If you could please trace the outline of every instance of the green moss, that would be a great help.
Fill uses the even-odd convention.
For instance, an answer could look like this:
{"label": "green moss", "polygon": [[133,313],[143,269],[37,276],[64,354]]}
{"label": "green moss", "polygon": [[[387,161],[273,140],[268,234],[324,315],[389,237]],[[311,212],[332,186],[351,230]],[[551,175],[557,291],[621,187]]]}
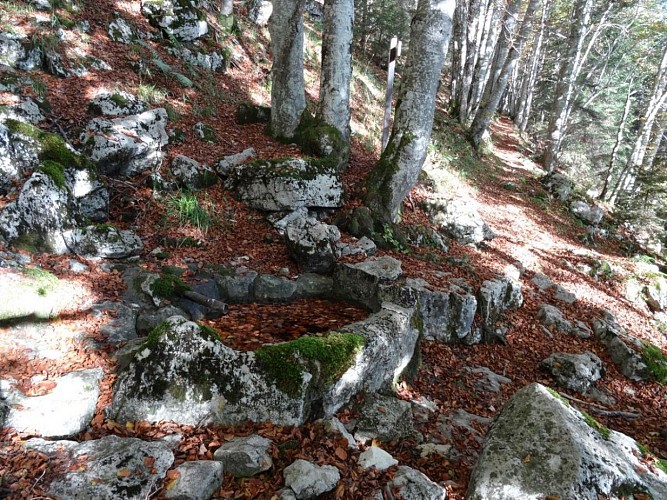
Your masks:
{"label": "green moss", "polygon": [[277,388],[290,395],[296,395],[301,385],[302,375],[306,369],[315,373],[317,382],[327,385],[331,384],[351,366],[357,353],[365,343],[365,338],[361,335],[346,333],[332,333],[324,337],[314,336],[306,336],[290,342],[263,346],[255,352],[258,360],[267,372],[276,382]]}
{"label": "green moss", "polygon": [[656,457],[654,453],[645,445],[641,443],[637,442],[637,446],[640,452],[648,458],[652,459],[655,466],[667,474],[667,460]]}
{"label": "green moss", "polygon": [[582,414],[587,425],[588,425],[599,433],[605,440],[609,440],[610,436],[610,429],[605,426],[598,421],[588,413],[580,409],[581,414]]}
{"label": "green moss", "polygon": [[165,298],[172,298],[180,295],[185,291],[190,290],[190,287],[179,278],[173,275],[165,274],[153,282],[150,286],[151,291],[158,296]]}
{"label": "green moss", "polygon": [[339,171],[346,165],[349,158],[349,147],[338,129],[313,117],[309,112],[305,111],[302,115],[300,123],[295,132],[294,137],[285,141],[288,142],[293,142],[299,145],[305,154],[316,156],[319,159],[311,160],[311,163],[321,168],[335,171]]}
{"label": "green moss", "polygon": [[52,179],[54,183],[58,188],[62,189],[66,187],[66,183],[65,178],[64,169],[63,165],[57,162],[50,160],[46,160],[40,164],[39,169],[42,172]]}
{"label": "green moss", "polygon": [[165,321],[154,328],[148,335],[143,343],[143,347],[151,348],[155,346],[161,338],[170,328],[169,322]]}
{"label": "green moss", "polygon": [[39,296],[44,296],[57,287],[58,283],[58,279],[56,276],[49,272],[39,268],[24,268],[22,272],[26,276],[32,280],[31,286],[34,287]]}
{"label": "green moss", "polygon": [[551,388],[547,387],[545,387],[548,392],[555,398],[559,400],[564,406],[569,407],[570,407],[570,403],[559,393],[555,390]]}
{"label": "green moss", "polygon": [[207,337],[212,340],[220,340],[220,335],[218,331],[214,328],[204,324],[197,323],[201,330],[203,336]]}
{"label": "green moss", "polygon": [[127,106],[128,105],[130,101],[120,93],[113,93],[110,97],[110,99],[113,103],[122,108]]}
{"label": "green moss", "polygon": [[645,342],[642,352],[642,359],[655,379],[662,384],[667,384],[667,358],[660,348],[648,342]]}
{"label": "green moss", "polygon": [[414,136],[409,133],[405,133],[401,138],[397,145],[391,138],[387,147],[382,154],[379,161],[373,168],[367,177],[366,186],[367,190],[365,203],[377,216],[386,221],[392,221],[394,214],[390,213],[393,201],[394,195],[392,187],[393,183],[392,180],[399,170],[398,162],[399,154],[402,151],[414,140]]}
{"label": "green moss", "polygon": [[34,139],[40,144],[40,150],[38,157],[42,162],[51,161],[59,163],[65,167],[72,166],[80,170],[93,168],[92,162],[84,156],[76,154],[69,149],[62,138],[55,134],[49,132],[45,132],[34,126],[20,121],[9,119],[4,122],[9,131],[18,134]]}

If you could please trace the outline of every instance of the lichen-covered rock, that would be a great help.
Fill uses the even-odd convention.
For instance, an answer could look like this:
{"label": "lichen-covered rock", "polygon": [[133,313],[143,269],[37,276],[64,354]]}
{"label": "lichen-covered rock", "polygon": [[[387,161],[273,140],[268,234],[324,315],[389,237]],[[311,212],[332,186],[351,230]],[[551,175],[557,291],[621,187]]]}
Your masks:
{"label": "lichen-covered rock", "polygon": [[297,288],[296,293],[297,297],[302,298],[330,298],[335,294],[333,293],[334,283],[332,277],[313,273],[303,273],[305,274],[300,274],[296,281]]}
{"label": "lichen-covered rock", "polygon": [[652,311],[660,312],[667,309],[667,279],[661,275],[660,276],[652,278],[648,284],[644,287],[645,299],[646,303]]}
{"label": "lichen-covered rock", "polygon": [[218,336],[181,317],[174,316],[153,331],[142,349],[126,369],[119,374],[108,415],[119,421],[147,420],[151,421],[170,420],[191,425],[199,425],[206,422],[233,423],[248,420],[260,422],[269,421],[286,425],[297,425],[306,420],[308,414],[307,387],[313,375],[303,371],[295,378],[291,396],[279,389],[252,352],[239,352],[225,346]]}
{"label": "lichen-covered rock", "polygon": [[151,24],[161,29],[167,36],[171,36],[182,42],[189,42],[208,34],[208,26],[201,8],[205,7],[206,2],[201,0],[141,0],[141,13],[148,18]]}
{"label": "lichen-covered rock", "polygon": [[335,251],[335,244],[340,238],[340,232],[336,226],[323,223],[312,217],[296,219],[287,225],[285,235],[288,251],[292,259],[296,261],[301,272],[327,273],[332,270],[336,260]]}
{"label": "lichen-covered rock", "polygon": [[116,90],[112,92],[106,91],[99,92],[89,103],[89,110],[91,113],[109,116],[118,116],[133,115],[141,113],[146,110],[146,103],[134,95],[124,91]]}
{"label": "lichen-covered rock", "polygon": [[249,11],[248,16],[249,20],[259,26],[263,26],[267,24],[273,10],[273,5],[271,1],[265,0],[258,0],[253,2]]}
{"label": "lichen-covered rock", "polygon": [[213,495],[221,486],[223,482],[223,465],[221,462],[209,460],[199,460],[195,461],[185,462],[175,469],[178,473],[178,477],[173,484],[172,482],[164,493],[164,498],[178,500],[209,500]]}
{"label": "lichen-covered rock", "polygon": [[1,392],[9,405],[9,411],[5,425],[18,431],[48,438],[62,438],[74,436],[87,429],[96,409],[97,400],[100,393],[99,384],[104,374],[100,368],[70,373],[52,380],[57,384],[49,393],[41,396],[26,396],[10,384],[2,383]]}
{"label": "lichen-covered rock", "polygon": [[93,314],[97,317],[101,317],[106,313],[110,313],[111,319],[100,326],[100,332],[105,336],[108,343],[114,345],[137,338],[136,324],[137,320],[137,309],[120,302],[107,301],[94,305],[92,309]]}
{"label": "lichen-covered rock", "polygon": [[558,353],[553,354],[540,363],[540,367],[550,372],[554,377],[559,385],[575,392],[584,393],[591,387],[593,383],[600,379],[604,373],[604,369],[602,361],[594,354],[590,352],[580,353],[581,354]]}
{"label": "lichen-covered rock", "polygon": [[30,38],[24,34],[4,32],[0,34],[0,64],[4,64],[11,67],[25,71],[30,71],[41,68],[43,55],[41,49],[37,46],[32,44]]}
{"label": "lichen-covered rock", "polygon": [[83,229],[78,229],[73,231],[68,241],[68,245],[72,252],[85,257],[94,258],[103,258],[120,259],[139,254],[143,249],[143,244],[140,238],[133,232],[129,230],[120,230],[112,226],[106,225],[99,226],[89,226]]}
{"label": "lichen-covered rock", "polygon": [[391,283],[398,279],[402,273],[400,261],[389,256],[372,257],[360,263],[354,264],[343,263],[337,266],[334,273],[334,280],[336,291],[341,297],[358,302],[375,311],[380,309],[382,299],[379,295],[380,285]]}
{"label": "lichen-covered rock", "polygon": [[211,72],[225,72],[228,66],[228,62],[223,55],[216,52],[204,52],[193,46],[192,48],[184,47],[173,47],[167,48],[168,52],[178,57],[191,65],[199,67]]}
{"label": "lichen-covered rock", "polygon": [[482,321],[483,339],[488,342],[492,342],[498,335],[496,328],[496,324],[505,311],[521,307],[523,300],[520,283],[510,278],[505,277],[498,279],[484,281],[479,291],[478,296],[479,311]]}
{"label": "lichen-covered rock", "polygon": [[168,142],[168,136],[166,130],[167,114],[164,108],[157,108],[140,114],[107,120],[102,118],[95,118],[88,123],[86,130],[81,137],[81,141],[85,146],[85,150],[93,161],[97,164],[101,172],[106,175],[132,176],[157,166],[164,156],[163,148]]}
{"label": "lichen-covered rock", "polygon": [[351,243],[346,243],[338,242],[336,245],[336,256],[342,257],[362,254],[368,257],[375,255],[377,248],[376,244],[369,238],[364,236],[358,240]]}
{"label": "lichen-covered rock", "polygon": [[413,417],[410,403],[393,397],[376,394],[367,394],[361,404],[356,408],[360,417],[354,428],[355,439],[363,443],[376,439],[383,441],[391,441],[395,439],[415,438],[416,433],[413,426]]}
{"label": "lichen-covered rock", "polygon": [[271,107],[260,106],[248,103],[241,103],[237,109],[237,118],[236,122],[241,125],[255,123],[269,123],[271,119]]}
{"label": "lichen-covered rock", "polygon": [[83,169],[69,168],[64,171],[65,179],[74,198],[78,203],[78,212],[80,216],[93,222],[103,222],[109,219],[109,192],[106,186],[99,178],[92,169]]}
{"label": "lichen-covered rock", "polygon": [[215,169],[217,173],[223,176],[226,176],[230,170],[242,164],[251,159],[255,159],[257,155],[254,148],[248,148],[236,154],[226,156],[217,161],[215,165]]}
{"label": "lichen-covered rock", "polygon": [[435,339],[450,344],[472,344],[477,343],[481,340],[479,334],[472,328],[474,317],[477,307],[477,300],[474,295],[460,286],[452,285],[443,290],[434,289],[424,280],[407,278],[404,284],[398,284],[380,287],[380,300],[393,302],[406,307],[416,307],[419,313],[419,321],[418,325],[424,338],[431,340]]}
{"label": "lichen-covered rock", "polygon": [[628,334],[616,321],[615,317],[610,312],[605,312],[603,317],[593,321],[593,329],[597,338],[603,343],[610,355],[613,361],[620,369],[624,376],[634,381],[647,380],[651,378],[651,373],[643,359],[641,353],[645,347],[639,339]]}
{"label": "lichen-covered rock", "polygon": [[159,486],[174,461],[174,455],[166,445],[160,442],[148,442],[135,438],[121,438],[111,435],[100,439],[79,443],[72,441],[46,441],[42,439],[31,439],[25,443],[26,448],[37,450],[51,457],[66,461],[63,467],[66,472],[52,481],[46,491],[55,497],[75,500],[106,499],[130,500],[149,497]]}
{"label": "lichen-covered rock", "polygon": [[109,24],[107,31],[110,39],[116,42],[127,44],[131,44],[136,37],[135,33],[129,23],[121,17],[116,17],[116,19]]}
{"label": "lichen-covered rock", "polygon": [[540,181],[550,193],[556,197],[561,201],[566,201],[569,199],[570,195],[574,188],[574,182],[564,175],[559,173],[552,173],[541,178]]}
{"label": "lichen-covered rock", "polygon": [[254,299],[260,302],[288,302],[294,299],[297,287],[295,282],[287,279],[271,275],[260,275],[254,282],[254,288],[253,293]]}
{"label": "lichen-covered rock", "polygon": [[337,174],[329,169],[319,166],[314,162],[301,159],[290,159],[286,160],[260,161],[242,165],[230,170],[225,186],[234,191],[239,199],[249,204],[252,208],[269,211],[294,210],[301,207],[318,208],[334,208],[342,206],[343,186]]}
{"label": "lichen-covered rock", "polygon": [[187,314],[180,308],[173,305],[168,305],[157,310],[143,310],[136,315],[136,330],[137,334],[144,336],[172,316],[182,316],[187,318]]}
{"label": "lichen-covered rock", "polygon": [[61,254],[69,252],[68,245],[72,232],[76,225],[76,216],[77,208],[65,183],[64,176],[60,179],[56,174],[55,179],[43,172],[35,172],[24,184],[17,199],[7,204],[0,214],[0,233],[9,243],[51,253]]}
{"label": "lichen-covered rock", "polygon": [[207,188],[213,186],[218,182],[218,178],[212,170],[196,161],[188,157],[181,155],[177,155],[172,161],[170,170],[179,186],[189,190],[197,190]]}
{"label": "lichen-covered rock", "polygon": [[228,442],[224,443],[214,454],[214,459],[223,463],[226,472],[230,473],[236,477],[250,477],[270,469],[274,465],[270,454],[271,448],[271,440],[255,434],[245,437],[237,437]]}
{"label": "lichen-covered rock", "polygon": [[570,205],[570,211],[577,217],[588,224],[595,225],[599,224],[602,220],[604,216],[604,211],[599,207],[595,205],[591,205],[581,200],[575,200]]}
{"label": "lichen-covered rock", "polygon": [[458,241],[463,244],[478,244],[492,239],[496,236],[480,216],[474,203],[469,200],[459,199],[453,200],[436,200],[427,202],[427,209],[432,215],[433,222],[449,235]]}
{"label": "lichen-covered rock", "polygon": [[251,302],[254,298],[255,283],[258,277],[258,273],[245,267],[241,267],[234,269],[232,274],[216,274],[215,279],[221,291],[221,296],[229,303],[244,303]]}
{"label": "lichen-covered rock", "polygon": [[31,98],[26,98],[19,103],[5,106],[0,106],[0,121],[3,121],[7,119],[12,119],[29,123],[34,125],[45,119],[39,104]]}
{"label": "lichen-covered rock", "polygon": [[635,493],[644,493],[653,498],[667,498],[667,475],[657,469],[648,469],[641,465],[636,442],[627,436],[604,428],[552,394],[548,389],[539,384],[531,384],[517,392],[505,405],[490,430],[479,459],[471,475],[467,496],[468,500],[487,500],[541,499],[549,497],[597,500],[601,497],[610,498],[628,497]]}
{"label": "lichen-covered rock", "polygon": [[300,458],[284,469],[283,474],[285,482],[285,486],[293,491],[297,499],[312,499],[326,492],[333,490],[340,479],[340,472],[335,466],[327,465],[320,466],[301,459]]}
{"label": "lichen-covered rock", "polygon": [[406,466],[400,466],[393,478],[388,484],[389,491],[396,492],[404,500],[444,500],[448,497],[446,490],[432,481],[424,474],[416,470]]}

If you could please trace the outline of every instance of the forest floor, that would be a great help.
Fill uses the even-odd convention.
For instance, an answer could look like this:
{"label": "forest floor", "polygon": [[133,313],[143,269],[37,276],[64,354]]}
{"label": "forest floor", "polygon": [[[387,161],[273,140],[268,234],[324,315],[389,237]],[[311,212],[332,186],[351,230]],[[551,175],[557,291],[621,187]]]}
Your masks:
{"label": "forest floor", "polygon": [[[550,199],[538,180],[542,173],[507,120],[501,119],[492,127],[493,151],[481,158],[472,153],[458,126],[439,110],[434,131],[435,152],[429,159],[431,169],[443,169],[451,183],[451,195],[473,199],[497,238],[477,248],[452,243],[447,254],[431,248],[411,248],[409,252],[379,250],[400,260],[405,277],[422,278],[437,286],[459,276],[477,288],[482,281],[502,274],[508,266],[521,263],[524,306],[506,313],[503,322],[508,329],[506,345],[452,346],[433,341],[422,341],[422,361],[416,378],[399,383],[399,397],[408,400],[429,399],[438,410],[414,424],[426,436],[439,436],[437,416],[459,409],[492,418],[514,392],[534,381],[553,387],[552,377],[538,368],[539,362],[555,352],[594,352],[602,359],[607,373],[595,386],[616,402],[601,409],[642,415],[633,419],[593,413],[599,403],[577,395],[574,404],[588,411],[610,428],[628,434],[666,459],[667,388],[654,382],[631,382],[620,373],[599,341],[555,333],[549,337],[535,317],[541,303],[556,303],[568,319],[589,322],[609,309],[632,334],[666,349],[667,343],[660,317],[651,313],[645,304],[627,301],[622,283],[630,276],[642,278],[639,264],[625,244],[611,238],[585,244],[586,229],[561,204]],[[243,33],[220,38],[233,51],[233,64],[225,74],[202,78],[196,89],[185,89],[158,72],[142,78],[131,67],[146,55],[140,49],[109,41],[105,28],[117,12],[147,33],[155,31],[139,13],[139,0],[81,3],[82,10],[60,14],[75,21],[87,19],[92,29],[85,37],[72,30],[62,43],[65,51],[78,47],[113,64],[115,70],[62,79],[40,73],[23,90],[24,94],[47,98],[52,110],[43,126],[66,134],[73,143],[90,118],[85,104],[100,88],[145,92],[156,106],[170,106],[178,118],[172,125],[186,132],[185,142],[168,146],[166,165],[179,153],[210,165],[223,156],[253,147],[261,159],[302,155],[297,147],[278,143],[263,133],[263,125],[236,125],[235,109],[242,101],[269,104],[267,77],[270,66],[266,31],[242,25]],[[199,427],[139,422],[122,426],[104,416],[115,378],[111,353],[87,351],[83,341],[53,338],[53,344],[65,343],[68,354],[56,360],[32,359],[9,339],[7,326],[0,326],[0,368],[3,377],[13,377],[28,395],[44,394],[53,388],[52,378],[82,368],[102,367],[106,375],[92,428],[77,438],[87,440],[110,434],[156,439],[177,431],[183,435],[174,466],[186,460],[208,459],[225,440],[255,432],[274,440],[274,469],[250,479],[237,479],[226,473],[218,498],[271,498],[282,486],[282,470],[298,457],[336,465],[342,473],[338,489],[324,498],[366,498],[394,472],[362,471],[356,467],[359,452],[348,450],[314,423],[294,428],[259,424]],[[165,200],[156,200],[142,178],[126,180],[110,179],[112,224],[135,231],[145,244],[141,265],[148,269],[206,263],[225,264],[242,256],[253,270],[296,277],[297,265],[288,259],[284,243],[263,215],[242,205],[218,185],[196,195],[217,221],[207,231],[178,222]],[[359,319],[365,313],[352,305],[341,308],[322,301],[269,306],[233,305],[229,315],[214,324],[235,348],[252,348],[262,342],[277,341]],[[102,340],[98,328],[108,317],[93,317],[83,305],[121,298],[124,287],[119,273],[106,273],[99,262],[85,262],[91,269],[81,276],[70,272],[69,256],[32,255],[33,261],[79,290],[80,302],[72,304],[72,313],[56,320],[61,328],[87,332],[87,338]],[[382,101],[366,67],[354,78],[354,138],[350,165],[343,175],[348,198],[346,208],[360,204],[363,180],[378,157],[378,127],[368,106],[370,97]],[[462,458],[452,460],[419,457],[411,440],[382,444],[402,464],[412,466],[448,488],[452,499],[463,498],[479,445],[478,428],[456,434],[450,439]],[[57,466],[36,452],[26,452],[20,444],[29,437],[7,429],[0,434],[3,449],[0,464],[0,484],[16,498],[44,496],[43,487]],[[36,12],[11,9],[17,2],[0,4],[0,31],[10,25],[21,32],[34,33]],[[431,194],[427,184],[418,184],[404,203],[404,224],[430,224],[418,201]],[[530,283],[536,272],[541,272],[579,297],[573,305],[562,304]],[[484,366],[511,379],[498,393],[475,390],[478,376],[465,368]],[[167,248],[167,258],[160,260],[151,254],[165,236],[194,238],[200,246]],[[594,265],[596,261],[607,261],[613,271],[596,279],[576,269],[578,264]],[[217,144],[203,144],[191,130],[200,120],[215,129]],[[314,103],[318,92],[315,62],[307,58],[307,95]],[[180,62],[153,44],[165,61],[185,72]],[[15,102],[14,95],[0,92],[0,105]],[[343,422],[352,417],[348,409],[338,415]],[[10,196],[0,198],[0,208],[12,200]]]}

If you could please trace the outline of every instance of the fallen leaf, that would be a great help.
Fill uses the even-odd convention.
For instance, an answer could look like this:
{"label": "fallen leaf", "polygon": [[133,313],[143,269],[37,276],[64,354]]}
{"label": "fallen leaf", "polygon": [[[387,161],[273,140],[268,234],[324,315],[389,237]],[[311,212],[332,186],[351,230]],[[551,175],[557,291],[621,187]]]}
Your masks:
{"label": "fallen leaf", "polygon": [[335,455],[342,460],[346,460],[348,456],[347,452],[346,451],[343,447],[337,447],[335,451]]}

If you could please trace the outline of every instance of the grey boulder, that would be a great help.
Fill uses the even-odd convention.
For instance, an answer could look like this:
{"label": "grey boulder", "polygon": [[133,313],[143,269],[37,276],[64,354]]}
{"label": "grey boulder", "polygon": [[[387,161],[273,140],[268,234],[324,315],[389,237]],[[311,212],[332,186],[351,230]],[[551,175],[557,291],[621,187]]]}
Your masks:
{"label": "grey boulder", "polygon": [[550,372],[554,377],[559,385],[575,392],[584,393],[604,374],[604,369],[601,359],[591,352],[579,353],[581,354],[554,353],[540,363],[540,367]]}
{"label": "grey boulder", "polygon": [[433,222],[449,235],[458,241],[463,244],[478,244],[492,239],[496,236],[479,214],[474,204],[470,200],[457,199],[452,200],[438,200],[428,203],[427,208],[432,214]]}
{"label": "grey boulder", "polygon": [[120,230],[112,226],[104,225],[99,226],[91,226],[73,231],[68,244],[73,253],[90,258],[106,258],[117,259],[126,258],[140,253],[143,249],[143,244],[140,238],[133,232],[129,230]]}
{"label": "grey boulder", "polygon": [[325,274],[333,269],[336,259],[335,245],[341,236],[336,226],[323,223],[312,217],[297,219],[287,225],[285,235],[288,251],[293,260],[297,262],[300,271]]}
{"label": "grey boulder", "polygon": [[653,498],[667,498],[667,475],[659,471],[650,470],[641,465],[636,442],[627,436],[610,430],[607,436],[591,426],[580,412],[563,402],[541,384],[531,384],[518,391],[505,405],[489,432],[479,459],[471,475],[466,498],[470,500],[487,500],[542,499],[546,497],[571,498],[586,500],[627,497],[635,493],[644,493]]}
{"label": "grey boulder", "polygon": [[164,494],[164,498],[178,500],[209,500],[215,492],[219,489],[223,482],[223,465],[221,462],[208,460],[195,461],[185,462],[175,469],[179,475],[175,483],[168,488]]}
{"label": "grey boulder", "polygon": [[164,444],[159,442],[146,442],[136,438],[121,438],[112,435],[96,440],[79,443],[71,441],[46,441],[42,439],[32,439],[26,442],[27,448],[36,450],[54,458],[65,456],[65,469],[72,469],[57,478],[47,487],[48,494],[61,498],[76,500],[105,499],[131,500],[149,497],[158,487],[174,460],[173,452]]}

